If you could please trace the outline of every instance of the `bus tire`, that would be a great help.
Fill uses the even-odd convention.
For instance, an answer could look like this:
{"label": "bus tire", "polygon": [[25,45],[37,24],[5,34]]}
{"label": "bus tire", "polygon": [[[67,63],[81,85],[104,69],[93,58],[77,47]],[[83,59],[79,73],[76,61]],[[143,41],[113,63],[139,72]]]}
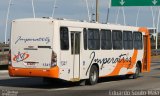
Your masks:
{"label": "bus tire", "polygon": [[139,77],[140,73],[140,67],[137,63],[136,68],[136,70],[134,74],[133,75],[133,79],[137,79]]}
{"label": "bus tire", "polygon": [[90,70],[89,77],[88,81],[87,79],[87,84],[92,85],[96,84],[98,80],[99,75],[97,74],[99,74],[98,69],[95,65],[93,65]]}

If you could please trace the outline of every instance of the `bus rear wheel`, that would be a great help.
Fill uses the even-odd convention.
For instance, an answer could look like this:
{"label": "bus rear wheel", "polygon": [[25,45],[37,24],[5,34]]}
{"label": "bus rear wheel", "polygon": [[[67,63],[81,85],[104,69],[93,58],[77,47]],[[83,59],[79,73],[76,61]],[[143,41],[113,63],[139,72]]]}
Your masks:
{"label": "bus rear wheel", "polygon": [[87,82],[89,85],[93,85],[97,83],[98,79],[98,73],[99,75],[98,68],[94,65],[93,65],[90,70],[89,76],[89,80],[88,78]]}

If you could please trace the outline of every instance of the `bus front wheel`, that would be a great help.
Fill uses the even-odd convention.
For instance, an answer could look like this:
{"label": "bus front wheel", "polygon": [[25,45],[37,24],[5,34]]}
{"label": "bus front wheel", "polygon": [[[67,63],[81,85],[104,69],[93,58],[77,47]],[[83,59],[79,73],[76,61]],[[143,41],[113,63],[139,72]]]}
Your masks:
{"label": "bus front wheel", "polygon": [[124,76],[128,79],[130,78],[135,79],[137,79],[139,77],[140,73],[140,67],[137,63],[136,68],[136,70],[134,74],[128,74]]}
{"label": "bus front wheel", "polygon": [[133,75],[133,79],[137,79],[139,77],[140,73],[140,67],[137,63],[136,68],[136,70],[134,74]]}

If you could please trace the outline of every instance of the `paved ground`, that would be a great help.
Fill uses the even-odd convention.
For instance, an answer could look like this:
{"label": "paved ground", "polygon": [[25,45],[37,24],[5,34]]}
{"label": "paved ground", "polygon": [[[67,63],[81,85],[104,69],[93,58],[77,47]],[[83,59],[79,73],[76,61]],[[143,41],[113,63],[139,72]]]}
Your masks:
{"label": "paved ground", "polygon": [[46,84],[42,83],[42,79],[40,78],[17,78],[9,77],[7,73],[7,71],[1,71],[0,74],[0,96],[2,95],[3,96],[28,96],[108,96],[108,95],[112,96],[116,96],[117,93],[119,95],[117,96],[128,95],[133,95],[137,96],[141,95],[144,96],[148,95],[153,96],[160,96],[160,62],[155,62],[157,63],[152,63],[151,69],[152,69],[150,73],[144,73],[137,79],[125,79],[124,76],[116,77],[112,77],[100,79],[98,84],[97,84],[93,86],[80,86],[76,84],[78,83],[71,83],[61,82],[50,84]]}

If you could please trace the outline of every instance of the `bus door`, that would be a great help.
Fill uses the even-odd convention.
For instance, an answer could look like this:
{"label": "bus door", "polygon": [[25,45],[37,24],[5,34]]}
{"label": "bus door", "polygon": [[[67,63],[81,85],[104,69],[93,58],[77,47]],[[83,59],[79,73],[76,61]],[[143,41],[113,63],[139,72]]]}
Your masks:
{"label": "bus door", "polygon": [[147,66],[148,68],[147,63],[148,65],[148,58],[147,60],[148,54],[147,49],[148,51],[147,47],[148,49],[147,45],[148,47],[148,41],[147,43],[148,37],[149,36],[144,35],[143,37],[144,47],[144,51],[143,64],[143,71],[147,71],[148,70]]}
{"label": "bus door", "polygon": [[77,31],[71,31],[70,35],[71,37],[71,49],[72,61],[70,61],[74,63],[72,63],[73,65],[73,79],[72,77],[73,81],[76,81],[80,79],[80,41],[81,33]]}

